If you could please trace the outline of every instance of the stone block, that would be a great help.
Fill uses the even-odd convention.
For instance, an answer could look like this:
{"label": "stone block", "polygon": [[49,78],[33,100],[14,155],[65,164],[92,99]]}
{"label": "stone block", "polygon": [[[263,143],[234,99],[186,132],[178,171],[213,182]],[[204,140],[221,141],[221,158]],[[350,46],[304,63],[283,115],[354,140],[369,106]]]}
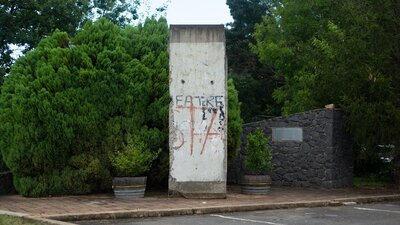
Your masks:
{"label": "stone block", "polygon": [[225,197],[226,193],[227,161],[227,93],[226,89],[227,78],[224,25],[170,25],[169,53],[170,67],[170,117],[169,121],[170,135],[169,143],[170,147],[170,166],[169,189],[172,194],[179,194],[185,197]]}
{"label": "stone block", "polygon": [[303,130],[303,142],[285,141],[280,142],[278,141],[270,142],[274,152],[273,159],[274,164],[280,166],[271,173],[274,179],[274,183],[279,182],[285,185],[294,186],[306,186],[320,188],[342,187],[352,182],[353,160],[353,154],[351,150],[350,141],[344,129],[343,122],[343,111],[335,109],[321,109],[275,118],[252,124],[259,124],[254,126],[247,124],[246,126],[256,127],[261,124],[265,134],[268,133],[267,129],[278,127],[301,127]]}

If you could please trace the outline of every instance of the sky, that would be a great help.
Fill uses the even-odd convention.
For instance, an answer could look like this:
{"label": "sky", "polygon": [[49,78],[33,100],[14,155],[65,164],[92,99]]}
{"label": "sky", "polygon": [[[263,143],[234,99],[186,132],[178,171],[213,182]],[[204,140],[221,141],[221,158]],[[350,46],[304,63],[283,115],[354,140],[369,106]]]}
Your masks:
{"label": "sky", "polygon": [[231,18],[229,8],[226,4],[226,0],[153,0],[148,2],[151,4],[151,11],[160,6],[165,2],[169,2],[166,14],[167,14],[167,19],[169,24],[225,24],[233,21],[232,16]]}
{"label": "sky", "polygon": [[[155,9],[163,5],[163,4],[167,4],[168,6],[166,13],[167,20],[169,24],[225,24],[233,21],[233,20],[230,14],[229,8],[226,4],[226,0],[149,0],[145,1],[139,9],[139,15],[142,15],[142,21],[144,21],[145,17],[151,15],[156,11]],[[15,59],[22,55],[22,50],[25,47],[20,47],[13,45],[11,47],[13,50],[12,57]]]}

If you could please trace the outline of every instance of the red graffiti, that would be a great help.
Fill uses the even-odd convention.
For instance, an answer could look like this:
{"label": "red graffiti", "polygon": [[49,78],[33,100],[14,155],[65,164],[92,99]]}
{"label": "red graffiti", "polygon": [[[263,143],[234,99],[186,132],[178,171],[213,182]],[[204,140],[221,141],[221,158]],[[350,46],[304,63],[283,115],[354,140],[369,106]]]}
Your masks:
{"label": "red graffiti", "polygon": [[[200,144],[202,141],[202,148],[199,154],[203,154],[205,151],[205,147],[208,141],[210,136],[220,136],[223,134],[219,132],[211,132],[214,124],[215,119],[217,116],[217,110],[209,108],[205,106],[200,107],[196,106],[194,106],[192,96],[187,96],[185,100],[185,103],[189,103],[187,107],[182,105],[176,106],[176,110],[175,111],[179,112],[182,110],[189,110],[190,118],[190,155],[194,154],[193,153],[194,143],[194,137],[198,135],[203,137],[205,133],[195,133],[195,119],[196,121],[195,114],[196,110],[200,110],[204,113],[205,111],[209,111],[212,114],[211,119],[207,127],[206,126],[207,129],[204,142],[200,138]],[[174,148],[174,149],[178,149],[182,147],[186,142],[185,142],[183,133],[179,130],[181,137],[182,140],[179,146],[175,147]]]}
{"label": "red graffiti", "polygon": [[190,114],[190,119],[191,117],[190,124],[190,134],[191,138],[190,147],[190,153],[192,156],[193,152],[194,135],[194,130],[195,114],[195,109],[193,105],[193,100],[191,96],[190,97],[190,108],[189,106]]}
{"label": "red graffiti", "polygon": [[209,125],[208,128],[206,135],[205,140],[203,144],[202,149],[200,154],[203,154],[206,143],[210,134],[211,129],[215,118],[217,114],[214,111]]}

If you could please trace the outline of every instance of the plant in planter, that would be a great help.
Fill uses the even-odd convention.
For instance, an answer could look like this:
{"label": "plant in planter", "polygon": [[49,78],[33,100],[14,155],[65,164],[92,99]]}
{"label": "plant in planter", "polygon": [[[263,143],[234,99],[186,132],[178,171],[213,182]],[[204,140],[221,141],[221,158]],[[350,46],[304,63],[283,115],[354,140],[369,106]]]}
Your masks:
{"label": "plant in planter", "polygon": [[246,157],[244,163],[245,170],[246,174],[242,177],[241,182],[241,189],[242,193],[247,194],[267,194],[270,189],[271,179],[269,175],[272,168],[272,148],[268,145],[269,137],[265,136],[261,130],[257,128],[255,132],[252,134],[247,135],[246,153]]}
{"label": "plant in planter", "polygon": [[114,193],[117,198],[130,199],[144,197],[147,179],[147,176],[143,176],[150,168],[153,161],[156,158],[160,151],[156,152],[152,152],[148,147],[146,143],[137,136],[133,135],[128,140],[126,144],[121,151],[117,151],[112,154],[110,158],[114,173],[113,186]]}

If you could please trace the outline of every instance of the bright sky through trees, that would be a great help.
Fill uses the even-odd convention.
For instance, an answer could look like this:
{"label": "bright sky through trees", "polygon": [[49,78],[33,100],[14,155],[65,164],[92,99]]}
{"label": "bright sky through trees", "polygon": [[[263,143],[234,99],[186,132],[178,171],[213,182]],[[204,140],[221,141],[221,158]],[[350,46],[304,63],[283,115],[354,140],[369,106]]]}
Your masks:
{"label": "bright sky through trees", "polygon": [[[168,24],[225,24],[233,21],[233,20],[230,14],[229,8],[226,4],[226,0],[143,0],[139,9],[139,22],[144,22],[145,18],[151,15],[157,11],[155,10],[165,4],[169,5],[168,6],[166,13]],[[26,46],[19,47],[11,43],[11,49],[13,50],[12,57],[15,59],[22,55],[22,50],[26,48]]]}
{"label": "bright sky through trees", "polygon": [[[167,19],[169,24],[225,24],[234,21],[230,15],[229,9],[226,4],[226,0],[170,0],[167,11]],[[153,9],[160,6],[167,0],[154,0],[150,1]]]}

